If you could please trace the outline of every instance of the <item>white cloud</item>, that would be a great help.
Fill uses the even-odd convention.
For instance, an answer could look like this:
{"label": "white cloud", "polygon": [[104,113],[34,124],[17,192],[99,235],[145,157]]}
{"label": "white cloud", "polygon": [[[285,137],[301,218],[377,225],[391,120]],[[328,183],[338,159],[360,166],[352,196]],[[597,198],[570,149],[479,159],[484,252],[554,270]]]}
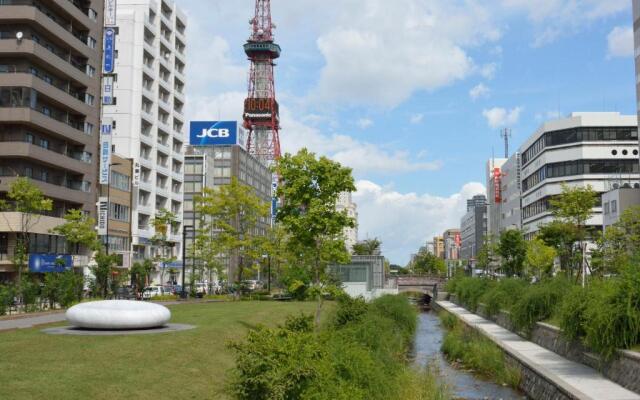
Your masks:
{"label": "white cloud", "polygon": [[414,114],[410,117],[410,121],[408,121],[412,124],[419,124],[423,121],[424,117],[424,114],[420,113],[416,114]]}
{"label": "white cloud", "polygon": [[523,109],[522,107],[516,107],[510,110],[505,109],[503,108],[495,107],[488,110],[483,110],[483,115],[487,120],[490,127],[495,129],[497,128],[511,126],[515,125],[518,121],[521,113]]}
{"label": "white cloud", "polygon": [[632,57],[634,54],[634,40],[632,27],[628,27],[616,27],[607,35],[608,45],[608,57]]}
{"label": "white cloud", "polygon": [[374,104],[390,107],[396,106],[418,91],[436,89],[463,79],[474,73],[492,74],[496,69],[492,66],[477,68],[473,60],[467,53],[469,49],[485,43],[497,40],[501,32],[494,26],[492,14],[484,7],[474,3],[454,1],[395,0],[391,8],[387,0],[355,0],[345,3],[333,4],[337,14],[331,19],[332,25],[321,32],[316,44],[325,60],[316,92],[312,94],[328,101]]}
{"label": "white cloud", "polygon": [[365,118],[361,118],[356,121],[356,125],[361,129],[363,130],[368,128],[374,125],[374,123],[371,119]]}
{"label": "white cloud", "polygon": [[488,97],[490,93],[490,89],[482,83],[480,83],[474,87],[469,91],[469,95],[471,99],[476,100],[481,97]]}
{"label": "white cloud", "polygon": [[479,69],[480,75],[486,79],[490,80],[494,78],[496,73],[498,69],[498,64],[496,63],[491,63],[483,65]]}
{"label": "white cloud", "polygon": [[538,0],[534,1],[528,0],[502,0],[502,4],[508,9],[525,12],[533,24],[536,31],[533,45],[537,47],[545,45],[552,42],[561,36],[576,32],[592,21],[611,16],[629,10],[629,0]]}
{"label": "white cloud", "polygon": [[[437,196],[429,194],[402,193],[367,180],[360,180],[356,182],[357,191],[353,197],[358,207],[360,236],[379,237],[382,241],[384,254],[394,263],[406,264],[410,254],[416,252],[419,247],[436,235],[442,234],[446,229],[459,227],[460,219],[466,211],[466,200],[477,194],[485,194],[485,186],[475,182],[465,184],[459,192],[447,197]],[[394,218],[381,218],[380,215],[392,215]]]}

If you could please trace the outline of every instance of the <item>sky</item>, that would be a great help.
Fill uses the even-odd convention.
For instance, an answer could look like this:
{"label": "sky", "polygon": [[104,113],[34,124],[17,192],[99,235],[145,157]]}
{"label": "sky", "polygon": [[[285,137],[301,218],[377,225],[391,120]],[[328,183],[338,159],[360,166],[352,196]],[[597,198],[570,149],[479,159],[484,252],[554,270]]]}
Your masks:
{"label": "sky", "polygon": [[[512,129],[512,152],[543,122],[577,111],[616,111],[626,114],[636,114],[631,0],[272,0],[275,41],[283,48],[274,73],[282,127],[280,133],[283,152],[295,152],[303,146],[352,168],[357,189],[353,197],[359,208],[359,239],[380,238],[384,255],[393,263],[404,265],[422,244],[449,228],[458,227],[468,198],[485,191],[485,164],[492,154],[499,158],[505,152],[499,130],[506,127]],[[249,36],[249,21],[254,11],[254,0],[174,0],[188,16],[187,43],[187,117],[191,120],[240,120],[247,89],[248,62],[241,47]]]}

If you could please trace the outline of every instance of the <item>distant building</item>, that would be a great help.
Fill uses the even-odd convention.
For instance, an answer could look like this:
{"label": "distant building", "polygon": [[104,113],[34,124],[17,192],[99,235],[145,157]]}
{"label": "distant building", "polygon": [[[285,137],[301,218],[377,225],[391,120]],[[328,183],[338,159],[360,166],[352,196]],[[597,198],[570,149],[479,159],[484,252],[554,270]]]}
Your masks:
{"label": "distant building", "polygon": [[374,299],[385,294],[398,294],[397,287],[389,287],[385,273],[384,264],[384,258],[382,255],[366,256],[353,255],[349,264],[335,265],[330,266],[331,272],[336,275],[341,282],[346,293],[353,297],[361,296],[368,300]]}
{"label": "distant building", "polygon": [[477,255],[483,245],[487,230],[487,203],[485,195],[478,195],[467,201],[467,213],[461,218],[461,230],[460,235],[461,239],[460,254],[460,259],[467,260],[469,265],[474,269]]}
{"label": "distant building", "polygon": [[[615,112],[599,112],[597,113],[572,113],[569,117],[553,120],[545,123],[521,145],[522,165],[522,211],[523,229],[526,238],[530,239],[536,235],[541,225],[551,222],[553,218],[549,201],[552,197],[561,193],[561,183],[576,187],[585,187],[589,185],[598,193],[606,192],[623,182],[633,186],[640,183],[638,156],[638,141],[637,116],[621,115]],[[586,225],[597,230],[602,230],[603,222],[602,205],[599,198],[592,215]]]}
{"label": "distant building", "polygon": [[500,232],[500,221],[502,210],[502,183],[503,175],[502,166],[507,162],[507,158],[493,158],[487,161],[486,168],[487,211],[487,232],[490,237],[498,237]]}
{"label": "distant building", "polygon": [[602,194],[603,224],[603,230],[605,230],[612,225],[619,221],[621,214],[626,210],[631,207],[640,205],[640,188],[634,188],[627,184],[621,187],[614,189]]}
{"label": "distant building", "polygon": [[442,259],[446,258],[445,257],[445,250],[444,241],[442,236],[437,236],[433,237],[433,254],[438,257]]}
{"label": "distant building", "polygon": [[344,228],[345,245],[350,252],[354,246],[358,241],[358,221],[357,206],[352,200],[352,192],[342,192],[339,197],[335,208],[339,211],[346,210],[348,216],[352,218],[355,222],[355,226],[352,228]]}
{"label": "distant building", "polygon": [[501,167],[502,176],[501,179],[500,192],[502,201],[499,208],[499,215],[497,219],[497,234],[509,229],[522,229],[521,210],[521,162],[520,153],[516,152],[508,158],[506,162]]}
{"label": "distant building", "polygon": [[444,260],[460,260],[460,246],[461,240],[460,233],[460,229],[449,229],[444,232],[442,237],[444,245]]}
{"label": "distant building", "polygon": [[[204,187],[214,188],[231,183],[231,178],[236,177],[240,182],[253,188],[257,196],[265,202],[271,204],[271,191],[272,175],[270,169],[250,155],[241,145],[217,145],[213,146],[188,146],[185,158],[185,178],[183,219],[185,226],[193,226],[199,228],[200,217],[194,207],[194,200],[196,196],[201,195]],[[230,259],[226,260],[229,281],[233,280],[236,275],[239,259],[233,254]],[[270,216],[261,221],[259,234],[265,234],[270,224]],[[193,238],[193,230],[188,230],[186,234],[188,248]]]}

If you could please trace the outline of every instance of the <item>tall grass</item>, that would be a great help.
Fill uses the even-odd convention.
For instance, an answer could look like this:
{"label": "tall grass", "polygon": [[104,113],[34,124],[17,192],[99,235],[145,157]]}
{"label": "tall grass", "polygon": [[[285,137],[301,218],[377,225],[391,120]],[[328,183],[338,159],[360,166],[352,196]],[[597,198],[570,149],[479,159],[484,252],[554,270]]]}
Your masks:
{"label": "tall grass", "polygon": [[550,318],[553,314],[565,295],[571,288],[571,284],[568,280],[560,278],[556,278],[541,282],[537,284],[529,286],[522,296],[511,308],[511,320],[517,330],[530,333],[536,322]]}
{"label": "tall grass", "polygon": [[463,277],[456,282],[455,287],[455,292],[457,295],[460,302],[471,311],[475,313],[481,296],[493,286],[495,285],[495,281],[487,280],[489,279],[479,278]]}
{"label": "tall grass", "polygon": [[528,285],[526,281],[518,278],[509,278],[507,279],[502,279],[495,284],[489,287],[487,291],[479,299],[480,303],[484,304],[486,313],[490,316],[494,316],[502,310],[510,310],[513,305],[519,300],[526,290]]}
{"label": "tall grass", "polygon": [[508,364],[504,354],[494,343],[482,336],[474,330],[455,319],[454,323],[447,314],[441,314],[441,319],[448,330],[444,338],[442,345],[442,351],[451,362],[459,362],[479,375],[492,380],[497,383],[508,385],[514,388],[518,388],[521,380],[521,375],[520,370]]}

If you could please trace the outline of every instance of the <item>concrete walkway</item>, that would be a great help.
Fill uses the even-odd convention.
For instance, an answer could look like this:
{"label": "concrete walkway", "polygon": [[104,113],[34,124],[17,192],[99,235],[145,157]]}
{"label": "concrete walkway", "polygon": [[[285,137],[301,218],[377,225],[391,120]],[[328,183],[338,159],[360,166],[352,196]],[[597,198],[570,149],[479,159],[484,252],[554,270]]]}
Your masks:
{"label": "concrete walkway", "polygon": [[446,301],[437,301],[439,306],[456,315],[468,324],[479,330],[509,354],[539,374],[579,399],[600,400],[640,400],[640,395],[628,390],[604,377],[596,371],[584,365],[568,360],[555,353],[525,339],[453,303]]}

